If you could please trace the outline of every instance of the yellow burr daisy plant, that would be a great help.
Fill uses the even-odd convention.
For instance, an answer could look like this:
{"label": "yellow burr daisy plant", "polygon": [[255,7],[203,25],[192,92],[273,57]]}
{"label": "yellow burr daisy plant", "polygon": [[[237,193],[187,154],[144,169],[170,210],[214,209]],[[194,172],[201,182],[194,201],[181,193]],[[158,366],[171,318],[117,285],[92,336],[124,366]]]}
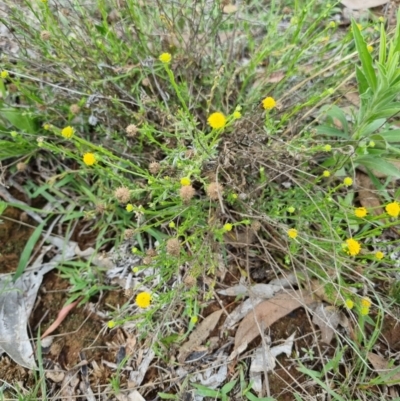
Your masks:
{"label": "yellow burr daisy plant", "polygon": [[267,97],[262,100],[262,105],[265,110],[270,110],[276,107],[276,102],[274,98],[272,97]]}
{"label": "yellow burr daisy plant", "polygon": [[400,206],[399,202],[395,201],[386,205],[385,209],[388,215],[392,217],[398,217],[400,213]]}
{"label": "yellow burr daisy plant", "polygon": [[74,134],[74,129],[70,126],[66,126],[68,127],[63,128],[61,132],[61,135],[65,138],[70,139]]}
{"label": "yellow burr daisy plant", "polygon": [[224,114],[220,112],[213,112],[208,118],[208,123],[212,129],[220,129],[225,127],[227,120]]}
{"label": "yellow burr daisy plant", "polygon": [[91,166],[95,164],[97,160],[96,159],[95,155],[93,153],[87,152],[89,153],[85,153],[83,157],[83,161],[87,166]]}
{"label": "yellow burr daisy plant", "polygon": [[151,298],[151,294],[148,292],[142,292],[137,295],[135,302],[137,306],[143,309],[147,308],[150,306],[152,297]]}
{"label": "yellow burr daisy plant", "polygon": [[159,60],[164,64],[167,64],[171,62],[172,57],[170,53],[165,53],[167,52],[163,53],[159,56]]}

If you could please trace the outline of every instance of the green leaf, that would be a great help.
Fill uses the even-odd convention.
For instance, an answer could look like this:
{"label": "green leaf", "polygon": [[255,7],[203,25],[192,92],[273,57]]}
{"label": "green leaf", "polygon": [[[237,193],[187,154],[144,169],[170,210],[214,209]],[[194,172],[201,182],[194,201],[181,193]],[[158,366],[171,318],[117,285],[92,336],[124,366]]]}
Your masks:
{"label": "green leaf", "polygon": [[28,142],[20,143],[16,143],[12,141],[0,140],[0,161],[5,160],[9,158],[18,157],[26,155],[33,151],[36,147],[27,143]]}
{"label": "green leaf", "polygon": [[342,109],[335,105],[331,105],[333,106],[328,106],[328,108],[326,111],[326,115],[332,118],[332,119],[335,118],[340,121],[340,122],[345,133],[348,133],[349,129],[347,120],[345,115]]}
{"label": "green leaf", "polygon": [[316,128],[317,133],[321,135],[334,136],[347,139],[350,139],[348,135],[344,132],[336,128],[329,126],[325,125],[321,125]]}
{"label": "green leaf", "polygon": [[192,383],[193,387],[194,387],[198,390],[195,392],[199,395],[207,397],[212,397],[221,398],[220,392],[216,390],[214,390],[200,384]]}
{"label": "green leaf", "polygon": [[361,67],[356,66],[356,78],[358,83],[359,89],[359,93],[360,95],[365,94],[369,87],[368,85],[368,82],[364,74],[360,68]]}
{"label": "green leaf", "polygon": [[375,94],[377,87],[377,78],[373,66],[373,62],[372,57],[370,53],[367,48],[367,44],[366,44],[356,23],[353,19],[352,22],[352,30],[355,41],[356,47],[358,52],[362,67],[362,71],[364,74],[368,83],[368,85]]}
{"label": "green leaf", "polygon": [[247,397],[249,401],[276,401],[275,398],[271,397],[263,397],[261,398],[257,397],[251,393],[249,392],[250,393],[246,393],[246,397]]}
{"label": "green leaf", "polygon": [[4,118],[8,120],[13,126],[24,132],[29,133],[36,133],[38,129],[38,125],[33,117],[26,114],[20,110],[13,108],[4,108],[0,110],[0,115]]}
{"label": "green leaf", "polygon": [[385,159],[370,155],[367,155],[356,158],[355,162],[362,165],[368,169],[377,171],[386,175],[387,176],[392,176],[400,178],[400,171],[398,167],[389,162]]}
{"label": "green leaf", "polygon": [[23,273],[28,263],[33,250],[42,232],[47,220],[45,220],[38,226],[36,228],[29,239],[25,246],[20,258],[16,271],[13,277],[13,282],[15,282]]}
{"label": "green leaf", "polygon": [[0,200],[0,216],[2,215],[7,208],[8,207],[8,203],[5,202]]}
{"label": "green leaf", "polygon": [[386,142],[400,142],[400,129],[391,129],[393,130],[382,132],[380,132],[379,135],[381,135]]}
{"label": "green leaf", "polygon": [[237,379],[231,382],[229,382],[222,387],[221,392],[224,394],[226,394],[230,392],[236,384],[237,383]]}
{"label": "green leaf", "polygon": [[386,60],[386,47],[387,45],[385,28],[383,23],[381,23],[380,35],[380,39],[379,58],[379,62],[380,64],[384,64]]}
{"label": "green leaf", "polygon": [[331,395],[331,397],[337,401],[345,401],[345,399],[335,392],[332,388],[328,387],[324,381],[320,380],[321,373],[319,372],[308,369],[303,366],[301,366],[297,368],[298,371],[307,375],[310,377],[319,385],[329,394]]}
{"label": "green leaf", "polygon": [[374,132],[385,124],[386,120],[387,119],[381,118],[383,119],[378,119],[370,123],[364,128],[362,129],[360,133],[361,137],[364,137],[369,135]]}

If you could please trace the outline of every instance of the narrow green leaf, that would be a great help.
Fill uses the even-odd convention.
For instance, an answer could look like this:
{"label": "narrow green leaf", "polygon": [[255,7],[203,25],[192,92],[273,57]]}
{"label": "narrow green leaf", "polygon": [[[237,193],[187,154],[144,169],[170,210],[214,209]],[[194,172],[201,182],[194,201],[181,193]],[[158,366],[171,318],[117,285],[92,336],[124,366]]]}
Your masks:
{"label": "narrow green leaf", "polygon": [[40,236],[47,221],[45,220],[38,226],[36,228],[27,242],[22,253],[15,273],[13,277],[13,282],[15,282],[23,273],[28,263],[33,250]]}
{"label": "narrow green leaf", "polygon": [[199,395],[201,395],[207,397],[215,397],[220,398],[220,392],[209,388],[205,386],[198,384],[194,383],[191,385],[197,389],[196,393]]}
{"label": "narrow green leaf", "polygon": [[400,178],[400,172],[399,168],[394,165],[386,160],[382,158],[376,157],[371,155],[367,155],[356,158],[355,162],[362,165],[368,169],[377,171],[386,175],[387,176],[392,176]]}
{"label": "narrow green leaf", "polygon": [[358,83],[360,96],[361,95],[364,94],[368,89],[369,88],[367,79],[366,78],[360,67],[356,66],[356,78]]}
{"label": "narrow green leaf", "polygon": [[363,137],[367,136],[371,134],[384,125],[386,121],[386,119],[382,118],[383,119],[378,119],[370,123],[364,128],[362,129],[360,133],[361,137]]}
{"label": "narrow green leaf", "polygon": [[224,394],[228,394],[233,388],[236,384],[237,382],[237,378],[235,381],[229,382],[222,387],[221,392]]}
{"label": "narrow green leaf", "polygon": [[249,401],[276,401],[276,399],[272,397],[263,397],[261,398],[257,397],[251,393],[249,392],[250,393],[246,393],[246,397],[247,397]]}
{"label": "narrow green leaf", "polygon": [[362,70],[365,76],[369,86],[375,94],[377,87],[377,78],[373,66],[373,62],[372,57],[370,53],[367,48],[367,44],[366,44],[356,23],[353,19],[352,22],[352,30],[355,41],[356,46],[362,66]]}
{"label": "narrow green leaf", "polygon": [[394,39],[395,49],[394,47],[396,53],[400,51],[400,9],[399,7],[397,14],[397,18],[396,31]]}
{"label": "narrow green leaf", "polygon": [[380,32],[380,39],[379,58],[379,62],[380,64],[384,64],[386,60],[386,47],[387,45],[385,28],[383,23],[381,23]]}

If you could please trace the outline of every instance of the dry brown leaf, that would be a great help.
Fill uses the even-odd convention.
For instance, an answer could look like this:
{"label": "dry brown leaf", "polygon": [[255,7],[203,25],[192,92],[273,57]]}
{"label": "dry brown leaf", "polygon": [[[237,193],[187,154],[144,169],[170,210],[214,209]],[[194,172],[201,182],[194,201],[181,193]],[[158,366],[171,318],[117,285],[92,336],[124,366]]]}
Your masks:
{"label": "dry brown leaf", "polygon": [[235,13],[237,10],[238,9],[236,5],[230,4],[228,4],[223,7],[223,13],[228,14]]}
{"label": "dry brown leaf", "polygon": [[336,330],[337,326],[343,322],[346,322],[346,318],[342,312],[333,306],[325,306],[321,303],[318,307],[314,309],[314,313],[312,322],[320,328],[321,332],[321,340],[326,344],[330,344],[332,340]]}
{"label": "dry brown leaf", "polygon": [[376,373],[385,378],[385,384],[388,386],[392,386],[396,384],[399,384],[400,380],[400,374],[399,367],[391,367],[388,361],[384,358],[376,354],[370,352],[366,355],[369,361],[375,369]]}
{"label": "dry brown leaf", "polygon": [[303,290],[291,290],[279,294],[272,298],[257,305],[243,320],[240,324],[236,333],[234,350],[232,355],[236,355],[244,351],[252,340],[259,336],[261,332],[278,320],[298,308],[303,306],[307,306],[314,302],[311,294]]}
{"label": "dry brown leaf", "polygon": [[349,8],[354,10],[367,9],[379,6],[385,4],[389,2],[389,0],[340,0],[341,3],[345,6]]}
{"label": "dry brown leaf", "polygon": [[277,83],[281,81],[285,76],[284,72],[282,71],[277,71],[272,73],[268,76],[267,81],[269,83]]}
{"label": "dry brown leaf", "polygon": [[381,201],[379,197],[376,193],[376,189],[374,185],[368,175],[360,171],[356,171],[356,175],[355,176],[359,199],[361,205],[376,215],[380,215],[385,212],[381,206]]}
{"label": "dry brown leaf", "polygon": [[243,248],[255,242],[256,237],[255,233],[253,229],[249,227],[247,227],[245,231],[237,233],[233,231],[225,233],[224,236],[224,242],[227,244],[234,246],[236,248]]}
{"label": "dry brown leaf", "polygon": [[218,311],[214,312],[204,319],[191,334],[187,342],[183,344],[181,348],[178,357],[178,361],[183,364],[185,360],[189,353],[191,352],[209,337],[210,334],[217,324],[222,314],[223,310]]}
{"label": "dry brown leaf", "polygon": [[359,107],[361,102],[360,103],[360,99],[358,91],[354,89],[352,89],[348,91],[347,90],[345,94],[344,92],[344,97],[353,105],[357,107]]}

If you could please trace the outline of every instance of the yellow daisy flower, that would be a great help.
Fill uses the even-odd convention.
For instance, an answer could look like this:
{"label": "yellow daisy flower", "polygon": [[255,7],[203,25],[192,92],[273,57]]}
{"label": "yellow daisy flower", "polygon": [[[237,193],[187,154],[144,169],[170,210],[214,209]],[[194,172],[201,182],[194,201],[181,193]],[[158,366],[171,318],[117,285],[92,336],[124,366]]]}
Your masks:
{"label": "yellow daisy flower", "polygon": [[361,299],[361,306],[370,308],[370,307],[372,304],[372,302],[370,298],[369,297],[365,297]]}
{"label": "yellow daisy flower", "polygon": [[382,260],[384,257],[384,253],[380,251],[377,251],[375,254],[375,258],[379,260]]}
{"label": "yellow daisy flower", "polygon": [[351,310],[354,306],[354,302],[350,299],[346,299],[345,304],[347,308]]}
{"label": "yellow daisy flower", "polygon": [[66,126],[68,127],[63,128],[61,132],[61,134],[63,137],[68,139],[72,137],[74,133],[74,129],[70,126]]}
{"label": "yellow daisy flower", "polygon": [[151,294],[147,292],[142,292],[138,294],[135,301],[138,307],[143,308],[143,309],[149,307],[151,302]]}
{"label": "yellow daisy flower", "polygon": [[347,178],[344,178],[343,183],[345,186],[351,186],[353,183],[353,179],[349,177],[345,177]]}
{"label": "yellow daisy flower", "polygon": [[191,184],[191,182],[189,178],[187,177],[183,177],[182,179],[181,177],[180,184],[183,186],[190,186]]}
{"label": "yellow daisy flower", "polygon": [[287,231],[287,235],[292,239],[293,239],[297,238],[298,234],[298,231],[296,229],[292,228]]}
{"label": "yellow daisy flower", "polygon": [[208,123],[212,129],[220,129],[226,126],[226,118],[224,114],[220,112],[213,112],[208,118]]}
{"label": "yellow daisy flower", "polygon": [[360,253],[361,247],[360,243],[352,238],[350,238],[346,240],[346,245],[345,245],[347,249],[347,253],[352,256],[355,256]]}
{"label": "yellow daisy flower", "polygon": [[88,166],[91,166],[95,164],[97,160],[96,159],[95,155],[92,153],[89,152],[84,154],[83,159],[84,163]]}
{"label": "yellow daisy flower", "polygon": [[226,223],[223,227],[224,231],[228,231],[227,232],[231,231],[233,227],[232,224],[228,223]]}
{"label": "yellow daisy flower", "polygon": [[262,100],[262,101],[263,108],[266,110],[270,110],[276,107],[276,101],[271,97],[267,97]]}
{"label": "yellow daisy flower", "polygon": [[365,217],[368,213],[367,209],[364,207],[359,207],[354,210],[354,212],[355,216],[359,218],[361,218]]}
{"label": "yellow daisy flower", "polygon": [[170,53],[162,53],[159,57],[159,59],[162,63],[167,64],[171,62],[172,57]]}
{"label": "yellow daisy flower", "polygon": [[393,202],[392,202],[387,205],[386,205],[385,209],[388,215],[392,217],[398,217],[400,212],[400,206],[399,202],[395,201]]}

